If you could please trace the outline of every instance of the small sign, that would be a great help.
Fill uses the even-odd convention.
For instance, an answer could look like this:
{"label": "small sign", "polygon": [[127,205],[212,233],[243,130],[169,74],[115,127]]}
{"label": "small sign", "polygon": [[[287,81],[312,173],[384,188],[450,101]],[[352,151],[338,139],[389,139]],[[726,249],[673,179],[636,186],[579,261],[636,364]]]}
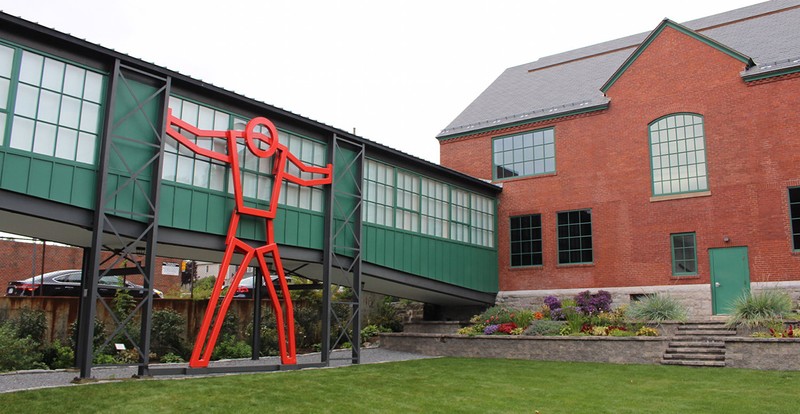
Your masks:
{"label": "small sign", "polygon": [[180,264],[172,262],[163,262],[161,274],[167,276],[180,276]]}
{"label": "small sign", "polygon": [[115,349],[118,351],[125,351],[126,349],[125,344],[121,343],[115,343]]}

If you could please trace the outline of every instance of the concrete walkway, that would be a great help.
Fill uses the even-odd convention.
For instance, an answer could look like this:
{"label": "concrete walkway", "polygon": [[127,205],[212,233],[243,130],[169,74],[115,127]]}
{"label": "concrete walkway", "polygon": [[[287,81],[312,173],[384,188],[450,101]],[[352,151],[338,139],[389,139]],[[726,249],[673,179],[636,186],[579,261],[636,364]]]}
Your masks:
{"label": "concrete walkway", "polygon": [[[77,386],[72,382],[79,374],[78,370],[28,370],[0,374],[0,393],[4,393],[25,390],[69,386]],[[423,355],[377,348],[361,348],[361,364],[368,364],[428,358],[432,357]],[[126,367],[97,367],[92,369],[92,377],[99,381],[114,381],[131,379],[137,372],[137,366]],[[266,357],[254,362],[249,359],[214,361],[209,366],[277,365],[281,363],[278,357]],[[338,367],[351,365],[350,358],[351,350],[336,350],[331,355],[330,367]],[[298,363],[319,363],[321,359],[319,353],[298,355]],[[157,380],[183,378],[196,378],[201,376],[157,376],[151,378]],[[153,368],[162,366],[187,367],[183,364],[151,364]],[[242,375],[240,374],[213,374],[217,375]]]}

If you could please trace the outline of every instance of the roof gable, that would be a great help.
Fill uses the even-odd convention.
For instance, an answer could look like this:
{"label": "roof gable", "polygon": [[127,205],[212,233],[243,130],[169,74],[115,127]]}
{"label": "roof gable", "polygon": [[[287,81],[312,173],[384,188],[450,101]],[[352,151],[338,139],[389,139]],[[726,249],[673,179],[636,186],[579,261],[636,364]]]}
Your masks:
{"label": "roof gable", "polygon": [[666,28],[671,28],[692,38],[708,45],[740,61],[745,64],[745,68],[749,68],[755,65],[751,58],[715,40],[694,31],[684,26],[674,22],[668,19],[664,19],[645,39],[604,84],[600,89],[605,94],[608,90],[625,72]]}

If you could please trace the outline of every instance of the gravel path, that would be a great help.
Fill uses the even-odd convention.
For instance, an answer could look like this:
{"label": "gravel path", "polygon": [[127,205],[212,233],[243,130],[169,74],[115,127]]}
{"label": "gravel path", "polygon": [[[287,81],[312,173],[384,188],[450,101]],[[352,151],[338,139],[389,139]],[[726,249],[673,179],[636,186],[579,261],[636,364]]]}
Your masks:
{"label": "gravel path", "polygon": [[[80,374],[77,370],[27,370],[0,374],[0,393],[24,390],[78,385],[71,382]],[[388,350],[379,348],[361,348],[361,364],[367,364],[428,358],[430,356]],[[92,376],[99,381],[111,381],[129,379],[137,373],[137,367],[97,367],[92,369]],[[278,357],[266,357],[256,361],[247,359],[216,361],[211,363],[210,367],[226,366],[263,365],[278,365],[280,362]],[[351,350],[336,350],[331,355],[330,367],[350,366]],[[298,363],[320,363],[320,353],[298,355]],[[165,376],[152,377],[156,379],[195,378],[201,375],[183,376]],[[185,364],[151,364],[153,368],[161,366],[180,367],[185,367]],[[212,374],[215,375],[233,375],[229,374]]]}

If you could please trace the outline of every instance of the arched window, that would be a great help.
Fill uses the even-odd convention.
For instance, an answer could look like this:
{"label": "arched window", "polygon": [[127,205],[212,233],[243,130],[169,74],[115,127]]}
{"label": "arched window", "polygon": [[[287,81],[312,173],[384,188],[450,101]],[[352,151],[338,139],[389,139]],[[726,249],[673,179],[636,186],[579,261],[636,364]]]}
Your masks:
{"label": "arched window", "polygon": [[708,182],[706,164],[705,140],[703,122],[703,117],[696,114],[686,114],[682,113],[669,115],[652,122],[649,126],[649,136],[652,176],[652,190],[654,196],[688,193],[708,190]]}

